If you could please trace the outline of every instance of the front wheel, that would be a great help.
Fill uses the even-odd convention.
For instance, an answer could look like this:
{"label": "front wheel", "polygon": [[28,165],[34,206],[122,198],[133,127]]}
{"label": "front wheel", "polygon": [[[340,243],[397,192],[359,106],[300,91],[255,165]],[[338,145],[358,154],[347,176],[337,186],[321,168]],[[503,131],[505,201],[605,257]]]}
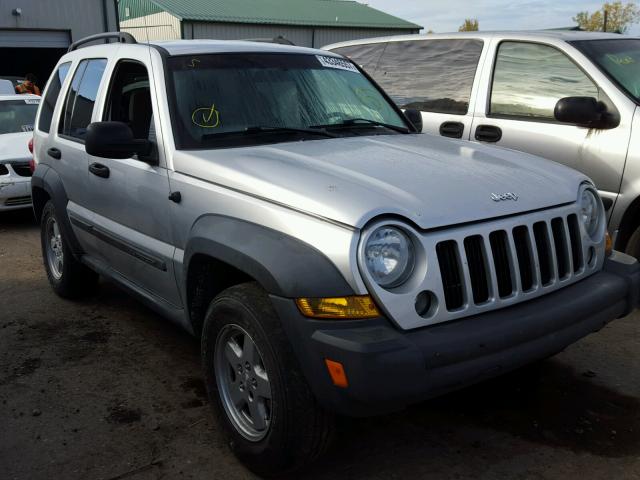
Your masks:
{"label": "front wheel", "polygon": [[228,288],[213,300],[206,315],[201,342],[203,364],[209,398],[228,435],[232,451],[250,470],[262,475],[273,475],[292,471],[311,462],[322,454],[328,446],[333,426],[333,417],[319,407],[304,378],[277,316],[266,293],[254,282]]}
{"label": "front wheel", "polygon": [[76,298],[91,292],[98,280],[98,275],[82,264],[75,258],[60,227],[58,216],[52,201],[48,201],[43,209],[41,224],[41,242],[44,265],[49,282],[53,290],[60,296],[64,298]]}

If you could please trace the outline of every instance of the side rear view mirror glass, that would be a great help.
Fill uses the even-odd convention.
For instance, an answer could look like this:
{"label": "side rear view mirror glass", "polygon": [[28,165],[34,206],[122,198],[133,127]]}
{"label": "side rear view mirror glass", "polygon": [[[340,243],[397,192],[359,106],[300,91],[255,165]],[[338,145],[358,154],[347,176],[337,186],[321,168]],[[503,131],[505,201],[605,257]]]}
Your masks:
{"label": "side rear view mirror glass", "polygon": [[404,114],[407,119],[415,128],[417,132],[422,132],[423,126],[422,115],[420,111],[415,109],[405,109]]}
{"label": "side rear view mirror glass", "polygon": [[134,155],[144,157],[150,154],[152,149],[152,143],[144,139],[135,139],[131,128],[126,124],[122,122],[112,121],[92,122],[87,128],[87,132],[85,138],[85,150],[90,155],[103,158],[122,159],[130,158]]}

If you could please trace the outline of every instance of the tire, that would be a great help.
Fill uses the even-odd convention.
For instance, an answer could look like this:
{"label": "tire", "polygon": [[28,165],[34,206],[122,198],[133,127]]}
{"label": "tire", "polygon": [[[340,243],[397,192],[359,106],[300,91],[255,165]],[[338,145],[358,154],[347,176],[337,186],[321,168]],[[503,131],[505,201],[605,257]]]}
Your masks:
{"label": "tire", "polygon": [[[246,283],[229,288],[221,293],[211,302],[205,318],[201,340],[201,353],[209,399],[228,436],[230,448],[242,463],[256,474],[269,476],[291,472],[312,462],[324,453],[330,443],[334,427],[334,417],[319,407],[299,367],[287,337],[265,291],[255,283]],[[254,359],[249,369],[242,365],[245,358]],[[256,346],[252,357],[247,339]],[[256,414],[257,421],[247,421],[248,416],[253,420],[252,412]],[[233,407],[239,397],[241,408]],[[240,390],[244,382],[245,390]]]}
{"label": "tire", "polygon": [[629,239],[625,247],[625,253],[634,257],[640,260],[640,227],[638,227],[633,233]]}
{"label": "tire", "polygon": [[55,293],[61,297],[70,299],[85,296],[94,290],[98,280],[98,275],[76,259],[70,249],[67,241],[59,228],[57,213],[52,202],[48,201],[44,206],[41,221],[41,243],[44,266],[50,284]]}

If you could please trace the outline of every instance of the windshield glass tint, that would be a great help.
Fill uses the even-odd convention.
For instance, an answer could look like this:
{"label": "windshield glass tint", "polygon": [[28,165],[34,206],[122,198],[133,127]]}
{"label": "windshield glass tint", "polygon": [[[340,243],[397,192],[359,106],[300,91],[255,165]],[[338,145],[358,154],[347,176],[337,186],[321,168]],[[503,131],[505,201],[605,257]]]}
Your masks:
{"label": "windshield glass tint", "polygon": [[604,71],[626,90],[629,94],[635,97],[636,101],[640,101],[640,40],[636,39],[616,39],[614,40],[603,40],[577,41],[572,43],[586,55]]}
{"label": "windshield glass tint", "polygon": [[27,132],[32,131],[39,102],[39,99],[20,99],[22,100],[0,101],[0,134],[23,132]]}
{"label": "windshield glass tint", "polygon": [[[248,54],[244,53],[172,57],[167,61],[174,90],[173,123],[179,148],[212,148],[231,132],[243,132],[252,127],[303,128],[340,124],[349,119],[366,119],[402,127],[407,127],[400,116],[377,89],[349,61],[335,57],[297,54]],[[248,135],[242,140],[252,144],[262,141],[263,134]],[[361,130],[377,130],[374,126],[364,127],[359,126]],[[322,136],[309,136],[308,139],[322,139]],[[291,139],[279,137],[278,141],[287,141]],[[374,133],[394,133],[386,130]]]}

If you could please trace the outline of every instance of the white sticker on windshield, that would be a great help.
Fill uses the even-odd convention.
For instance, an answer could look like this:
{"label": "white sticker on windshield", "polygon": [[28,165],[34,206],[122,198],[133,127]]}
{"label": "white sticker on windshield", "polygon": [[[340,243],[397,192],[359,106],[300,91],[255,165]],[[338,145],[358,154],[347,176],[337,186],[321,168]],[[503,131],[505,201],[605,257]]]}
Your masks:
{"label": "white sticker on windshield", "polygon": [[24,102],[27,104],[34,104],[38,105],[40,103],[40,99],[24,99]]}
{"label": "white sticker on windshield", "polygon": [[316,55],[316,57],[322,66],[327,68],[331,68],[345,70],[353,72],[358,72],[358,69],[348,60],[342,58]]}

